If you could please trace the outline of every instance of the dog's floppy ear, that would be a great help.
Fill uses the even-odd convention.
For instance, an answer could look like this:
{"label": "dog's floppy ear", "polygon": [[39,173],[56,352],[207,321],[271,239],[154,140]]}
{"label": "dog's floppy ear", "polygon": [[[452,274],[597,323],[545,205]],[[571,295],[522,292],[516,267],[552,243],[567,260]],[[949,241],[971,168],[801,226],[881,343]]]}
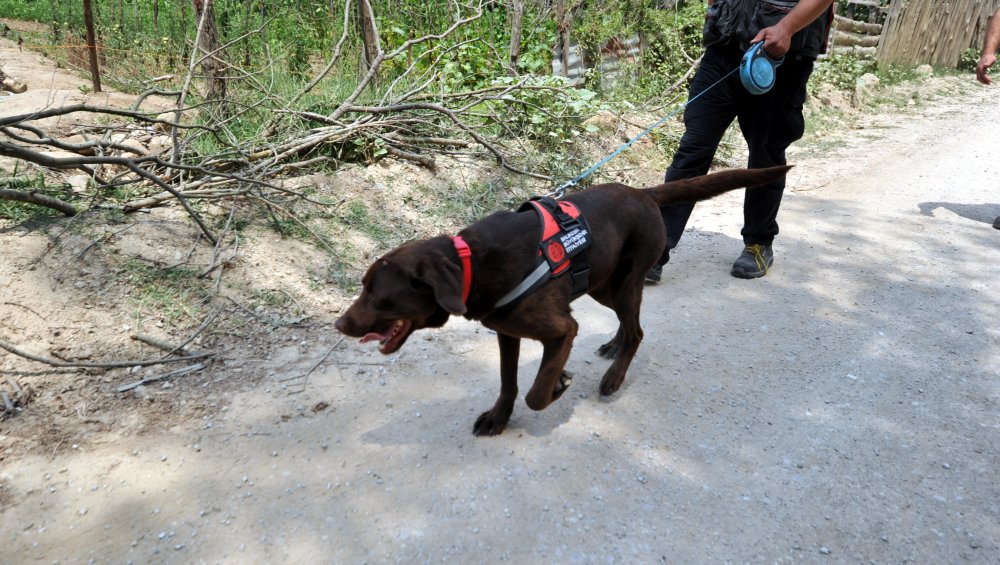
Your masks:
{"label": "dog's floppy ear", "polygon": [[418,279],[432,288],[436,302],[449,313],[456,315],[463,315],[467,311],[462,299],[463,279],[461,267],[448,260],[443,254],[433,254],[422,259],[418,267],[417,274]]}

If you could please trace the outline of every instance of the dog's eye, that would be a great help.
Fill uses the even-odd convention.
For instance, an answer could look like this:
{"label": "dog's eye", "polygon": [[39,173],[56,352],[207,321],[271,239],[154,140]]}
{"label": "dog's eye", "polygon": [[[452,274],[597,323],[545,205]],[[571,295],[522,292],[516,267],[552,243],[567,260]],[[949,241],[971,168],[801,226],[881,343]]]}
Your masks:
{"label": "dog's eye", "polygon": [[413,289],[419,292],[424,293],[429,293],[433,290],[431,286],[425,282],[421,280],[417,279],[411,279],[410,284]]}

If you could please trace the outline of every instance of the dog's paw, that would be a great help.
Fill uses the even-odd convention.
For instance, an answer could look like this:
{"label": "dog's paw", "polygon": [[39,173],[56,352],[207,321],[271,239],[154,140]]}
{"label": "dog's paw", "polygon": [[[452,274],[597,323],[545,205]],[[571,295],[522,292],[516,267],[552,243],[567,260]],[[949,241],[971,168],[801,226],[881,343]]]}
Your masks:
{"label": "dog's paw", "polygon": [[573,378],[573,374],[567,371],[563,371],[553,391],[552,397],[553,401],[557,399],[567,390],[571,383]]}
{"label": "dog's paw", "polygon": [[599,347],[597,351],[598,355],[607,359],[613,359],[617,358],[621,348],[620,340],[617,336],[610,341]]}
{"label": "dog's paw", "polygon": [[499,417],[495,414],[495,410],[489,410],[480,415],[474,424],[473,431],[474,435],[479,436],[493,436],[501,434],[504,430],[509,419],[509,416],[505,417]]}
{"label": "dog's paw", "polygon": [[600,384],[599,389],[600,394],[604,396],[610,396],[619,390],[624,380],[624,374],[612,374],[610,371],[604,375]]}

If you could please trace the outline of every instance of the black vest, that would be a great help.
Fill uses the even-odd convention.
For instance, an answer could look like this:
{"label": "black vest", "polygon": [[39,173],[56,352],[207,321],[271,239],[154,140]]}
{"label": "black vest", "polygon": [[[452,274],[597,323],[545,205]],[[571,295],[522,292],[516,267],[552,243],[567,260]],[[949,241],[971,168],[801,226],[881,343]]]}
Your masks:
{"label": "black vest", "polygon": [[[704,45],[708,46],[733,40],[743,52],[750,48],[750,42],[760,30],[775,25],[798,4],[798,0],[715,0],[707,10],[703,38]],[[825,53],[831,24],[833,19],[833,6],[801,30],[792,37],[788,56],[814,59],[821,53]]]}

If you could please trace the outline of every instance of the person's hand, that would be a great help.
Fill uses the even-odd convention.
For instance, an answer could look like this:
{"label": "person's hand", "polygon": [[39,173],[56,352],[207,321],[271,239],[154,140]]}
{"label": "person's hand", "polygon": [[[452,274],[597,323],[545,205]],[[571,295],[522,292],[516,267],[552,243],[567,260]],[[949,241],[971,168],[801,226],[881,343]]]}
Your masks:
{"label": "person's hand", "polygon": [[753,44],[764,41],[764,51],[772,58],[776,59],[785,55],[788,51],[790,47],[792,34],[787,31],[780,21],[778,24],[763,29],[755,36],[751,42]]}
{"label": "person's hand", "polygon": [[978,81],[984,84],[988,85],[992,83],[992,80],[988,74],[988,70],[996,62],[996,56],[993,54],[984,53],[976,66],[976,76]]}

